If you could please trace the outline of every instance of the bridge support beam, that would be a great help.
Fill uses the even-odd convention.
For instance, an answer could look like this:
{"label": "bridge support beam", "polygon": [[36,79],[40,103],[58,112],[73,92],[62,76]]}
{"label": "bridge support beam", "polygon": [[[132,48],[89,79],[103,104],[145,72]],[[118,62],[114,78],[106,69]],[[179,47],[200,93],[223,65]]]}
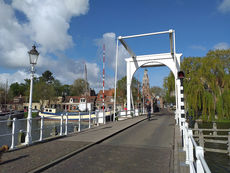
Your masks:
{"label": "bridge support beam", "polygon": [[131,83],[132,79],[131,81],[132,76],[131,75],[130,62],[127,62],[127,115],[130,115],[131,105]]}
{"label": "bridge support beam", "polygon": [[[180,83],[176,82],[179,81],[179,82],[181,81],[177,79],[177,73],[180,69],[178,61],[182,55],[183,54],[177,54],[173,57],[171,53],[164,53],[162,54],[155,54],[147,55],[132,57],[125,59],[126,60],[127,68],[127,106],[128,114],[130,114],[131,106],[131,86],[132,78],[134,74],[139,68],[146,67],[151,67],[166,66],[171,70],[175,77],[175,87],[176,85],[175,93],[177,108],[176,113],[177,111],[179,115],[180,114],[178,110],[179,108],[178,102],[179,103],[180,102],[179,98],[180,88]],[[176,57],[176,59],[173,58]]]}

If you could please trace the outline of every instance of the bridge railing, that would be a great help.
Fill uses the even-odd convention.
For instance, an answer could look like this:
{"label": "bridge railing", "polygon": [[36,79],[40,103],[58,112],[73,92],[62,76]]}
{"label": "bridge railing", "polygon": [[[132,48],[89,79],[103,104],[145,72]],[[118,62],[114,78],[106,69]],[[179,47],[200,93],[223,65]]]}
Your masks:
{"label": "bridge railing", "polygon": [[[95,125],[99,126],[103,122],[100,122],[99,112],[95,113],[94,117],[91,116],[92,112],[88,112],[88,121],[86,118],[82,119],[84,115],[78,114],[78,120],[77,124],[75,118],[75,123],[69,118],[70,116],[68,113],[62,114],[59,116],[55,115],[49,116],[50,119],[60,117],[54,121],[57,123],[47,123],[50,121],[44,121],[46,120],[44,116],[40,116],[38,117],[32,118],[32,133],[31,131],[32,137],[32,143],[43,141],[50,138],[67,135],[70,133],[80,132],[82,128],[90,128]],[[7,143],[0,143],[0,145],[7,144],[9,145],[11,150],[20,147],[18,146],[29,145],[25,141],[25,137],[28,133],[26,129],[27,118],[19,119],[13,118],[15,119],[1,120],[0,123],[2,128],[7,129],[7,133],[3,134],[0,133],[0,142],[5,140],[1,140],[1,138],[7,138]],[[116,112],[117,116],[117,120],[124,120],[122,119],[124,112],[126,118],[133,118],[133,116],[139,116],[140,112],[133,110],[127,111],[120,111]],[[109,120],[110,121],[114,120],[112,118],[114,114],[111,110],[110,112],[105,115],[108,117],[110,117]],[[36,128],[33,124],[36,123]],[[84,120],[84,123],[81,122]],[[36,132],[36,138],[35,134]]]}
{"label": "bridge railing", "polygon": [[204,148],[200,146],[197,145],[193,137],[193,132],[192,130],[188,128],[188,123],[186,122],[185,121],[184,126],[182,129],[183,133],[183,137],[184,149],[186,153],[186,164],[189,164],[190,169],[190,173],[211,173],[211,172],[204,158]]}

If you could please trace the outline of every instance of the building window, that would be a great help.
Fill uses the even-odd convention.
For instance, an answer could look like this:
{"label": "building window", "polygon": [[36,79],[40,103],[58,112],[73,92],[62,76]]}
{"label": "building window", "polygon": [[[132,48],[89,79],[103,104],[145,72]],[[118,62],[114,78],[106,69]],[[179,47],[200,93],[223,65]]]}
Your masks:
{"label": "building window", "polygon": [[81,103],[85,103],[85,98],[81,98],[80,101]]}

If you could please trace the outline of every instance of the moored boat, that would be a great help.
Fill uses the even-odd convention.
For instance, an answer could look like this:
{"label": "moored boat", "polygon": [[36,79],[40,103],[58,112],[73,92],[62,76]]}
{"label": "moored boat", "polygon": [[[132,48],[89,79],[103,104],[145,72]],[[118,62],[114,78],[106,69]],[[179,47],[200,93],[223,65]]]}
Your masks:
{"label": "moored boat", "polygon": [[[84,122],[84,120],[88,121],[90,118],[91,115],[91,119],[95,119],[97,116],[97,112],[93,111],[92,111],[90,116],[89,112],[69,112],[61,111],[57,111],[57,109],[51,108],[45,108],[43,112],[39,112],[39,116],[43,116],[45,119],[60,120],[63,115],[63,119],[66,119],[66,116],[68,116],[68,120],[79,120],[80,117]],[[110,115],[110,112],[105,112],[105,115],[108,116]],[[101,117],[100,114],[102,113],[98,112],[98,116],[99,118]]]}

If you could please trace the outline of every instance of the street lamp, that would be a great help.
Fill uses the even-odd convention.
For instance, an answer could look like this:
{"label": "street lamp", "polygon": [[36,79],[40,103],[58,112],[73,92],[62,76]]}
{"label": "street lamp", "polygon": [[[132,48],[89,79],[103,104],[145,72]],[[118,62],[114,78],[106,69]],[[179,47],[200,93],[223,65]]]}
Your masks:
{"label": "street lamp", "polygon": [[29,58],[31,66],[31,70],[30,87],[30,92],[29,103],[29,107],[27,119],[27,133],[25,141],[26,144],[30,144],[32,141],[31,133],[32,123],[32,99],[33,83],[33,79],[35,71],[35,66],[37,62],[39,54],[37,50],[36,51],[36,47],[37,46],[33,45],[31,50],[27,53],[29,54]]}

